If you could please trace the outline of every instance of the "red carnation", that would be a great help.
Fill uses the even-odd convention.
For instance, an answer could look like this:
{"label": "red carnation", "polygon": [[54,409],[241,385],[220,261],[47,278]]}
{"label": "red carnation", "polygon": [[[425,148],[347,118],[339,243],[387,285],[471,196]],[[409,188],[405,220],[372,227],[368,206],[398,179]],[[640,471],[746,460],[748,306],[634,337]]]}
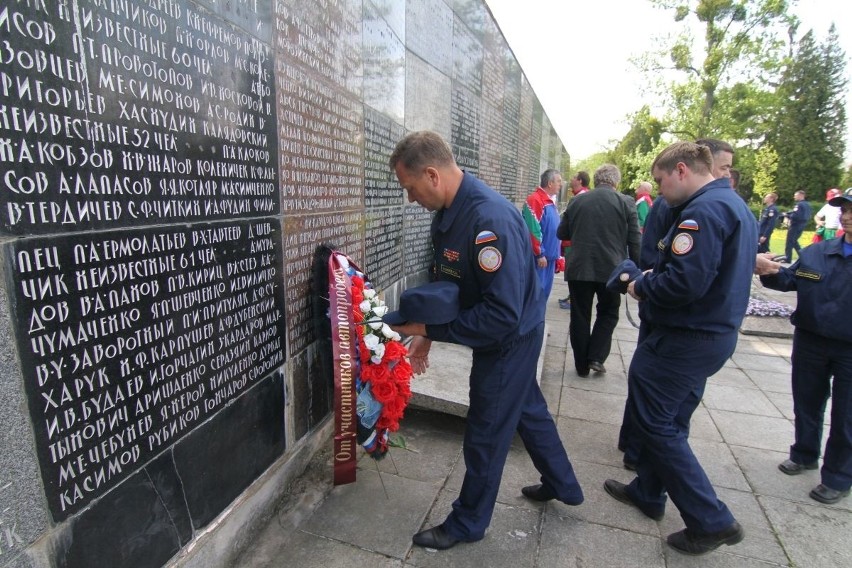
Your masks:
{"label": "red carnation", "polygon": [[390,361],[394,360],[401,359],[407,355],[407,350],[404,345],[403,345],[397,341],[391,341],[386,344],[384,359]]}
{"label": "red carnation", "polygon": [[385,380],[377,380],[373,379],[371,382],[371,388],[373,396],[376,400],[384,405],[393,399],[395,399],[397,394],[397,390],[395,386],[391,381]]}

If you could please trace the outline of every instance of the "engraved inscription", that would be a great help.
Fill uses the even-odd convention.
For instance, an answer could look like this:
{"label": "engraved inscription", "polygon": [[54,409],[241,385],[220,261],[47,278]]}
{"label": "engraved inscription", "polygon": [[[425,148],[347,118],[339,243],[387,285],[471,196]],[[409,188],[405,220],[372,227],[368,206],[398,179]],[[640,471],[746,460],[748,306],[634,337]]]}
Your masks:
{"label": "engraved inscription", "polygon": [[274,101],[271,47],[186,2],[137,3],[118,1],[44,4],[37,2],[18,3],[3,10],[7,51],[0,59],[0,161],[6,170],[0,191],[0,231],[13,234],[31,234],[157,224],[164,222],[253,216],[278,213]]}
{"label": "engraved inscription", "polygon": [[356,263],[363,268],[364,217],[362,212],[346,212],[332,215],[324,214],[298,216],[290,215],[285,220],[285,243],[286,277],[285,299],[287,308],[287,324],[290,353],[297,353],[316,340],[314,327],[310,285],[311,267],[314,254],[318,245],[326,243],[335,245]]}
{"label": "engraved inscription", "polygon": [[284,362],[283,296],[278,291],[282,267],[279,226],[270,220],[93,234],[19,241],[6,247],[14,269],[14,308],[21,325],[18,344],[49,507],[56,519],[63,519],[112,487]]}

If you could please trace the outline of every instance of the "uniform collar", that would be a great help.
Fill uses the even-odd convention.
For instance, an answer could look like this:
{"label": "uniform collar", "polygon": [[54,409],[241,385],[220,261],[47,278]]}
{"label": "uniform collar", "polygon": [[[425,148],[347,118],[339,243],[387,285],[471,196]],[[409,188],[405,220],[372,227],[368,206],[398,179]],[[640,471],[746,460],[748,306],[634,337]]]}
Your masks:
{"label": "uniform collar", "polygon": [[727,178],[719,178],[708,183],[703,186],[686,200],[681,204],[675,207],[673,207],[679,211],[681,211],[690,203],[701,195],[710,191],[722,190],[733,191]]}
{"label": "uniform collar", "polygon": [[439,222],[438,229],[443,232],[447,231],[465,208],[465,203],[467,200],[473,184],[473,177],[465,171],[459,188],[450,206],[441,210],[440,213],[441,217]]}
{"label": "uniform collar", "polygon": [[826,254],[831,255],[838,255],[842,257],[844,255],[843,248],[843,242],[846,238],[842,235],[841,237],[834,238],[829,240],[826,245]]}

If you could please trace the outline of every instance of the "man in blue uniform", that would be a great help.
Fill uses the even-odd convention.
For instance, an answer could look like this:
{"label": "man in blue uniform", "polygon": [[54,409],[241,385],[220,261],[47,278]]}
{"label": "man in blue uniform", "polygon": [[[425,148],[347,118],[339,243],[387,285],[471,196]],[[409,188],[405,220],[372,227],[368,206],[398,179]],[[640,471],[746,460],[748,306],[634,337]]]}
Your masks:
{"label": "man in blue uniform", "polygon": [[830,200],[829,205],[841,207],[841,225],[845,236],[824,241],[803,249],[796,263],[786,268],[764,256],[758,256],[756,273],[760,274],[763,285],[777,290],[797,292],[797,308],[790,319],[795,327],[792,356],[792,389],[795,418],[795,441],[790,450],[789,458],[777,466],[784,474],[795,475],[818,468],[825,408],[828,397],[832,397],[831,424],[821,471],[821,483],[810,492],[810,497],[823,503],[832,504],[849,495],[852,484],[852,329],[847,322],[852,310],[852,195],[843,195]]}
{"label": "man in blue uniform", "polygon": [[476,178],[458,168],[449,146],[436,132],[414,132],[399,142],[389,160],[409,200],[435,212],[431,230],[434,255],[433,278],[458,284],[460,313],[450,324],[432,325],[412,321],[392,328],[413,338],[408,354],[415,373],[422,373],[428,366],[428,353],[433,340],[471,346],[473,357],[470,379],[470,400],[463,449],[466,471],[460,494],[444,523],[414,535],[413,544],[438,549],[482,539],[491,519],[506,457],[514,434],[517,430],[537,470],[541,473],[541,483],[521,490],[529,498],[541,501],[556,499],[573,506],[583,502],[583,494],[536,380],[536,365],[543,341],[545,304],[535,269],[528,230],[519,211],[508,200]]}
{"label": "man in blue uniform", "polygon": [[689,554],[704,554],[723,544],[737,544],[745,535],[725,504],[718,499],[711,484],[688,444],[689,421],[700,399],[694,393],[703,392],[708,377],[719,370],[735,349],[738,331],[748,303],[757,239],[757,227],[754,217],[726,179],[713,179],[713,158],[708,148],[694,143],[678,142],[659,153],[652,166],[653,176],[673,215],[673,223],[660,242],[660,253],[654,268],[631,282],[627,292],[644,304],[643,314],[650,327],[634,353],[628,376],[630,421],[640,444],[636,477],[628,486],[611,479],[604,483],[605,491],[620,501],[636,506],[646,515],[657,520],[664,515],[667,492],[679,510],[687,528],[668,536],[667,543],[674,549]]}
{"label": "man in blue uniform", "polygon": [[760,215],[759,225],[758,253],[764,253],[769,252],[769,245],[772,234],[777,224],[779,213],[775,205],[778,195],[773,192],[766,195],[764,199],[765,206]]}
{"label": "man in blue uniform", "polygon": [[794,193],[794,200],[796,203],[793,209],[785,214],[789,224],[785,245],[785,254],[787,263],[793,263],[792,251],[796,250],[798,256],[801,252],[801,247],[798,241],[807,223],[811,217],[811,206],[805,198],[806,196],[804,190],[799,190]]}
{"label": "man in blue uniform", "polygon": [[[674,213],[661,194],[654,202],[646,220],[645,230],[640,245],[639,268],[643,270],[652,269],[657,261],[661,239],[665,236],[674,220]],[[711,138],[696,139],[696,144],[707,147],[711,152],[713,160],[712,175],[715,179],[728,181],[733,189],[732,165],[734,157],[734,148],[728,143],[722,140]],[[624,453],[623,464],[626,469],[635,470],[639,451],[638,442],[631,440],[629,405],[629,399],[625,404],[623,419],[618,438],[618,449]],[[647,304],[639,303],[640,325],[638,339],[639,343],[649,332],[649,322],[644,312]],[[700,400],[703,395],[703,390],[692,393],[696,400]]]}

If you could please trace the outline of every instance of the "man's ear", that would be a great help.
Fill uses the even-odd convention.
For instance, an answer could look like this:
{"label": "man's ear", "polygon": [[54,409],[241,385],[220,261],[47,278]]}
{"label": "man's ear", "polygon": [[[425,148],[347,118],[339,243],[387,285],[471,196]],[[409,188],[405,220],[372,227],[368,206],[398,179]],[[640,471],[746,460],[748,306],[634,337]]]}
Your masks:
{"label": "man's ear", "polygon": [[440,180],[440,175],[439,171],[434,167],[430,166],[426,168],[425,173],[429,178],[433,185],[437,187]]}

